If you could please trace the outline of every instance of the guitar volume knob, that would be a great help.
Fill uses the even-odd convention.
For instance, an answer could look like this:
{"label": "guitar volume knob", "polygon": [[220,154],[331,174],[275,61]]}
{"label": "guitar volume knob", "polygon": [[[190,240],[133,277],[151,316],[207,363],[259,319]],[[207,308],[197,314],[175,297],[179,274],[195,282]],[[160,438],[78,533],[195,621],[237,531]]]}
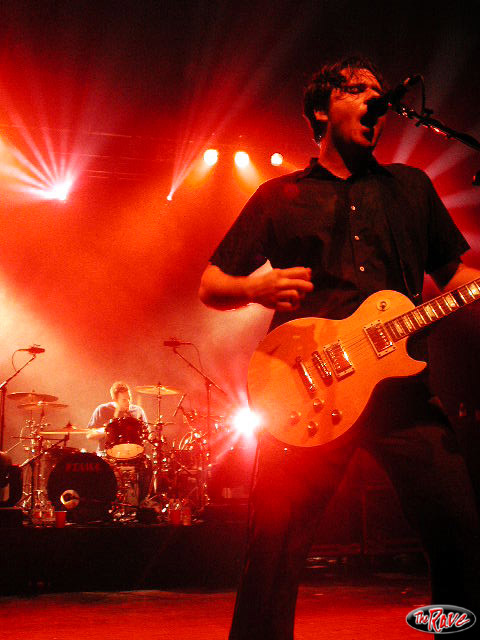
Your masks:
{"label": "guitar volume knob", "polygon": [[310,421],[307,426],[308,432],[310,437],[314,436],[318,431],[318,424],[314,421]]}
{"label": "guitar volume knob", "polygon": [[299,412],[295,411],[293,411],[290,415],[289,419],[291,424],[293,425],[298,423],[300,419],[301,415]]}
{"label": "guitar volume knob", "polygon": [[331,417],[333,422],[336,423],[340,422],[340,421],[342,417],[342,412],[338,409],[334,409],[331,413]]}
{"label": "guitar volume knob", "polygon": [[318,412],[324,407],[325,403],[325,401],[324,400],[319,398],[315,398],[313,402],[313,405],[314,411]]}

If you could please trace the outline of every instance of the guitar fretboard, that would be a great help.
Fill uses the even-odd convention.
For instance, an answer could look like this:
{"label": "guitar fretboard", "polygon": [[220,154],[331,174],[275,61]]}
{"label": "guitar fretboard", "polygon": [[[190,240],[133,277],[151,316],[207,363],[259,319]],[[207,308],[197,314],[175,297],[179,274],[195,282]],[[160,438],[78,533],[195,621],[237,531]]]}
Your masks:
{"label": "guitar fretboard", "polygon": [[398,341],[412,335],[417,332],[463,307],[479,299],[480,299],[480,279],[472,281],[453,290],[440,295],[433,299],[416,307],[416,308],[385,323],[385,327],[394,342]]}

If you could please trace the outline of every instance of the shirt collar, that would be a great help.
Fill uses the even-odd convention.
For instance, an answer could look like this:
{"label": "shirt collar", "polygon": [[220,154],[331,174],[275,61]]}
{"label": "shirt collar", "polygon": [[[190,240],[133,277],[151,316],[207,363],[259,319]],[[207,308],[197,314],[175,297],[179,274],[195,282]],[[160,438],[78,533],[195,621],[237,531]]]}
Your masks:
{"label": "shirt collar", "polygon": [[[319,163],[317,157],[312,157],[310,160],[309,165],[303,170],[299,172],[296,178],[297,181],[302,179],[311,177],[313,178],[331,180],[344,180],[333,174]],[[363,175],[384,174],[391,175],[391,172],[384,165],[380,165],[375,158],[372,157],[368,165],[363,172],[350,176],[349,180],[354,179]]]}

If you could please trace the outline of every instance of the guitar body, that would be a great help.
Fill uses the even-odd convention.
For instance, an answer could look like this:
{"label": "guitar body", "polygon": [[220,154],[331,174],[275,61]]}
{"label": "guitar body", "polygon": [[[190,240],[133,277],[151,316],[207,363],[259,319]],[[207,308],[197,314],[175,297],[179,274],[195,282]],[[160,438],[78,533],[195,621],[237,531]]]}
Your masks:
{"label": "guitar body", "polygon": [[[308,317],[287,322],[270,332],[260,344],[251,359],[248,371],[248,388],[250,407],[260,415],[262,426],[280,441],[294,446],[311,447],[325,444],[339,437],[352,427],[361,415],[376,385],[386,378],[412,376],[423,370],[427,364],[413,359],[407,354],[407,340],[390,341],[388,334],[384,332],[384,350],[375,341],[384,324],[415,308],[407,297],[395,291],[380,291],[367,298],[354,314],[343,320],[333,320]],[[374,333],[373,343],[369,331]]]}

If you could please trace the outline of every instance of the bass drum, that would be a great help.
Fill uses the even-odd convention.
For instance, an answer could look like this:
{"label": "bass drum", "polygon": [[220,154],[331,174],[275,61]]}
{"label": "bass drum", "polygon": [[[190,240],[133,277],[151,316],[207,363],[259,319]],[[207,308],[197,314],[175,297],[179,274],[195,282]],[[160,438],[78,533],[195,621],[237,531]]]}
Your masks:
{"label": "bass drum", "polygon": [[56,510],[66,510],[68,521],[79,523],[85,523],[108,520],[111,507],[117,493],[117,481],[114,473],[107,462],[95,454],[78,452],[79,453],[68,453],[59,460],[52,470],[48,478],[47,489],[49,499]]}

